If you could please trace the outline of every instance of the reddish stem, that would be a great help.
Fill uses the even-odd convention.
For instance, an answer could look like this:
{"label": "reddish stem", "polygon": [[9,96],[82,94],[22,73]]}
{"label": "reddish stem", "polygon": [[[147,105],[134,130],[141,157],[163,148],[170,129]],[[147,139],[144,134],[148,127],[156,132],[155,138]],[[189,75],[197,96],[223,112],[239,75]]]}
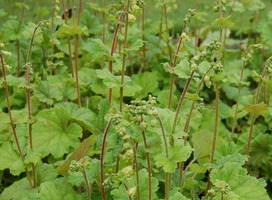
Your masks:
{"label": "reddish stem", "polygon": [[[146,152],[147,164],[148,168],[148,172],[149,188],[149,200],[152,200],[152,189],[151,174],[151,170],[150,159],[149,154],[150,153]],[[145,131],[142,131],[143,138],[144,144],[146,150],[148,149],[147,142],[146,138]],[[145,121],[144,120],[142,115],[141,118],[141,122]]]}
{"label": "reddish stem", "polygon": [[102,199],[105,200],[106,200],[105,191],[103,184],[104,182],[104,167],[103,163],[105,151],[106,144],[106,140],[108,133],[112,120],[112,118],[110,118],[107,125],[105,130],[104,133],[102,143],[102,145],[100,157],[100,169],[101,173],[100,171],[101,187],[101,191]]}
{"label": "reddish stem", "polygon": [[[263,79],[265,78],[267,71],[267,69],[272,59],[272,56],[268,58],[266,62],[266,66],[265,67],[261,78],[259,83],[256,95],[255,101],[255,105],[259,104],[258,103],[261,90],[262,82],[263,84]],[[247,156],[249,156],[250,147],[251,143],[252,135],[255,122],[256,116],[256,114],[253,114],[252,119],[251,125],[250,128],[248,143],[246,153]],[[248,161],[246,161],[244,165],[245,168],[247,168]]]}
{"label": "reddish stem", "polygon": [[[171,103],[173,90],[174,80],[174,73],[172,73],[171,76],[170,94],[169,97],[168,109],[172,108],[171,107]],[[177,50],[175,55],[174,60],[172,67],[175,68],[176,66],[178,55],[179,52],[182,44],[183,39],[184,38],[180,37]],[[187,25],[187,23],[185,23],[183,28],[182,33],[185,32]]]}
{"label": "reddish stem", "polygon": [[[121,25],[122,24],[118,23],[116,28],[114,34],[111,50],[111,54],[110,52],[111,57],[113,57],[114,52],[116,48],[117,41],[117,37],[119,28]],[[109,69],[112,74],[113,72],[113,60],[111,59],[109,63]],[[111,104],[112,98],[112,88],[110,88],[109,91],[109,101]],[[124,13],[123,11],[120,15],[119,20],[119,22],[122,22],[123,20]],[[124,11],[126,10],[127,6],[125,6],[123,10]]]}
{"label": "reddish stem", "polygon": [[[3,59],[1,51],[0,52],[0,56],[2,68],[3,73],[4,83],[5,90],[7,102],[8,111],[11,124],[13,133],[15,140],[17,148],[18,149],[21,160],[24,161],[24,159],[20,145],[17,135],[11,111],[10,104],[8,89],[7,81],[6,76],[5,70],[4,59]],[[33,188],[31,180],[28,169],[26,167],[25,170],[27,177],[28,180],[31,188]]]}

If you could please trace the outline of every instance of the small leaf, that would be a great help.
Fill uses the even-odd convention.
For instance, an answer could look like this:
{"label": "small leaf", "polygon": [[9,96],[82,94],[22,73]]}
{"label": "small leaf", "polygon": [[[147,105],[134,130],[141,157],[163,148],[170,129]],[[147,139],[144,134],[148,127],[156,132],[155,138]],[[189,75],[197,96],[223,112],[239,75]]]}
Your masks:
{"label": "small leaf", "polygon": [[87,35],[87,29],[86,27],[82,28],[78,26],[69,26],[65,24],[63,24],[58,31],[57,34],[60,35],[67,36],[65,37],[81,34],[83,34]]}
{"label": "small leaf", "polygon": [[193,101],[203,101],[203,98],[199,97],[199,95],[195,93],[195,94],[186,93],[185,97]]}
{"label": "small leaf", "polygon": [[229,16],[225,18],[222,17],[218,19],[216,19],[216,20],[212,22],[212,24],[226,27],[230,27],[234,25],[235,24],[231,21],[231,17]]}
{"label": "small leaf", "polygon": [[269,112],[268,107],[268,105],[263,103],[255,105],[249,105],[243,108],[243,110],[245,110],[250,113],[254,115],[261,115],[266,113]]}
{"label": "small leaf", "polygon": [[128,48],[127,47],[126,51],[137,51],[144,45],[144,41],[140,39],[136,39],[138,40],[132,45]]}

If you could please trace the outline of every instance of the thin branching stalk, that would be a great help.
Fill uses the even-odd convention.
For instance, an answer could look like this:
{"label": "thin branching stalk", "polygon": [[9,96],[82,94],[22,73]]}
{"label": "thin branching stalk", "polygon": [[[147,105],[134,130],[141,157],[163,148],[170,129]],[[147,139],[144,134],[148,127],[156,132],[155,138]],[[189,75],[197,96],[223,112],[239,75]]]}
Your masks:
{"label": "thin branching stalk", "polygon": [[[143,5],[142,10],[142,40],[145,41],[145,32],[144,34],[145,30],[145,9]],[[146,46],[145,42],[144,42],[142,50],[143,52],[143,68],[145,68],[146,58]]]}
{"label": "thin branching stalk", "polygon": [[[69,52],[69,60],[71,73],[73,78],[74,78],[73,62],[72,55],[71,44],[70,39],[71,38],[67,37],[68,48]],[[62,0],[62,3],[63,13],[66,26],[68,23],[68,19],[65,6],[64,0]],[[74,9],[73,6],[72,9]]]}
{"label": "thin branching stalk", "polygon": [[[17,75],[19,78],[20,74],[20,40],[17,40]],[[25,6],[23,6],[21,15],[20,19],[20,23],[22,24],[23,18],[24,16]],[[24,0],[23,5],[27,4],[26,3],[26,0]]]}
{"label": "thin branching stalk", "polygon": [[[255,99],[255,105],[259,104],[258,103],[261,90],[261,87],[267,72],[268,67],[272,59],[272,56],[267,59],[265,68],[264,68],[262,76],[259,83]],[[249,156],[250,147],[251,143],[252,135],[254,127],[256,116],[256,114],[253,114],[252,118],[252,122],[251,123],[249,135],[247,148],[246,151],[246,155]],[[244,165],[245,168],[247,168],[248,161],[246,161]]]}
{"label": "thin branching stalk", "polygon": [[165,25],[167,36],[167,45],[169,53],[170,64],[172,67],[172,50],[170,45],[169,36],[168,20],[167,12],[166,3],[164,0],[163,10],[164,9]]}
{"label": "thin branching stalk", "polygon": [[91,199],[91,193],[90,186],[87,175],[86,170],[84,166],[85,165],[80,164],[81,169],[82,167],[83,173],[83,174],[86,186],[87,194],[87,198],[90,199]]}
{"label": "thin branching stalk", "polygon": [[[121,26],[121,24],[120,24],[123,20],[124,13],[123,11],[120,15],[119,19],[119,23],[117,25],[115,29],[113,40],[111,48],[111,52],[110,54],[112,58],[115,51],[117,43],[117,39],[118,31]],[[111,59],[109,63],[109,69],[112,74],[113,72],[113,60]],[[112,100],[112,88],[110,88],[109,91],[109,101],[111,104]],[[127,8],[127,7],[126,5],[123,10],[124,12]]]}
{"label": "thin branching stalk", "polygon": [[[20,145],[17,135],[11,111],[10,104],[8,88],[6,76],[4,60],[2,54],[0,50],[0,55],[2,70],[3,71],[4,85],[6,96],[8,110],[10,122],[12,127],[12,129],[16,144],[21,160],[24,161],[24,159]],[[29,172],[27,168],[25,168],[25,170],[27,177],[28,180],[31,188],[33,188],[32,181],[31,183],[31,178]]]}
{"label": "thin branching stalk", "polygon": [[[171,107],[172,95],[173,91],[174,79],[174,73],[172,73],[171,76],[170,91],[169,97],[168,108],[169,110]],[[182,44],[183,38],[181,35],[180,37],[177,50],[175,55],[174,60],[172,67],[174,68],[176,67],[178,55]],[[182,33],[186,33],[185,32],[187,26],[187,22],[185,22],[183,28]]]}
{"label": "thin branching stalk", "polygon": [[[148,167],[148,175],[149,191],[149,200],[152,200],[152,189],[151,174],[151,167],[149,153],[146,151],[147,167]],[[145,132],[143,129],[142,133],[144,144],[146,150],[147,150],[148,149],[146,137]],[[142,114],[141,118],[141,122],[144,122],[144,119]]]}
{"label": "thin branching stalk", "polygon": [[[223,45],[225,48],[227,37],[227,27],[225,27],[224,32],[224,40]],[[236,2],[236,0],[234,0],[231,7],[229,12],[228,15],[229,17],[231,15]]]}
{"label": "thin branching stalk", "polygon": [[[167,139],[164,127],[161,119],[159,115],[158,118],[162,132],[163,136],[164,146],[165,144],[165,149],[166,157],[169,158],[169,153]],[[169,199],[170,193],[170,186],[171,186],[169,181],[170,181],[172,180],[168,177],[171,177],[170,173],[166,173],[165,176],[165,199]]]}
{"label": "thin branching stalk", "polygon": [[[211,152],[211,156],[210,163],[213,163],[214,161],[214,155],[216,143],[218,130],[219,116],[219,81],[216,81],[215,84],[216,103],[215,119],[215,123],[214,132],[212,148]],[[210,189],[211,183],[210,178],[210,174],[212,170],[213,169],[210,169],[208,177],[208,182],[206,191],[208,191]],[[219,6],[220,14],[220,18],[223,18],[222,4],[221,0],[219,0]],[[221,58],[221,52],[222,48],[220,46],[218,54],[217,61],[220,62]],[[223,32],[221,25],[220,27],[220,43],[222,42],[222,38]]]}
{"label": "thin branching stalk", "polygon": [[[230,140],[231,143],[233,138],[235,127],[236,127],[237,119],[239,105],[240,101],[240,97],[242,84],[243,76],[246,64],[246,60],[244,59],[242,68],[241,72],[240,77],[238,88],[238,92],[237,96],[236,105],[234,117],[232,126],[232,130]],[[247,51],[245,54],[246,57],[247,53]]]}
{"label": "thin branching stalk", "polygon": [[103,163],[105,151],[106,144],[106,140],[109,130],[110,127],[112,122],[112,116],[109,120],[103,135],[102,145],[100,157],[100,169],[101,173],[100,171],[101,187],[101,191],[102,199],[105,200],[106,200],[105,191],[104,184],[103,186],[104,180],[104,167]]}
{"label": "thin branching stalk", "polygon": [[[77,33],[74,38],[75,39],[74,43],[75,57],[75,71],[76,83],[78,102],[79,107],[83,106],[82,105],[81,103],[80,90],[79,86],[78,69],[78,40],[79,36]],[[77,20],[77,26],[79,26],[81,13],[82,11],[82,0],[79,1],[79,6]]]}
{"label": "thin branching stalk", "polygon": [[241,14],[240,25],[240,29],[241,29],[239,38],[240,40],[240,50],[242,50],[242,46],[243,34],[242,29],[243,31],[243,13]]}
{"label": "thin branching stalk", "polygon": [[194,74],[195,70],[192,70],[190,75],[189,79],[188,79],[182,94],[178,103],[178,105],[176,109],[175,116],[172,128],[172,133],[176,132],[175,131],[178,118],[180,110],[184,100],[186,94],[188,90],[189,86]]}
{"label": "thin branching stalk", "polygon": [[130,140],[132,145],[134,157],[134,163],[136,176],[136,180],[137,186],[136,185],[137,193],[137,200],[140,200],[140,185],[139,178],[139,174],[138,170],[139,170],[138,166],[137,157],[137,151],[136,146],[132,138],[130,136]]}
{"label": "thin branching stalk", "polygon": [[124,80],[126,65],[126,54],[125,50],[127,46],[128,27],[128,19],[130,0],[127,0],[127,4],[126,13],[127,11],[126,15],[125,28],[123,50],[124,50],[122,64],[121,78],[120,95],[120,110],[122,113],[123,101],[124,86],[123,83],[124,85]]}
{"label": "thin branching stalk", "polygon": [[[189,128],[192,115],[192,113],[195,107],[195,102],[194,100],[192,104],[187,118],[186,121],[184,128],[184,132],[187,133],[188,133]],[[202,77],[198,86],[196,94],[199,95],[202,85],[205,79],[205,78],[209,72],[213,69],[214,66],[211,66],[205,73]],[[179,188],[183,187],[182,186],[183,173],[184,174],[185,174],[186,171],[183,172],[184,164],[184,162],[183,161],[180,165],[180,171],[179,184]],[[184,145],[186,145],[187,141],[187,137],[184,137]],[[188,168],[188,167],[189,166],[185,167]]]}
{"label": "thin branching stalk", "polygon": [[[32,134],[32,124],[31,119],[32,121],[31,108],[30,90],[30,60],[31,52],[35,36],[36,33],[39,27],[45,21],[40,21],[37,25],[33,32],[27,56],[26,71],[26,76],[27,86],[28,86],[26,90],[27,94],[28,113],[29,125],[29,137],[30,147],[31,151],[33,149]],[[36,187],[37,185],[35,171],[35,167],[34,163],[32,163],[32,167],[33,179],[34,184],[33,187]]]}

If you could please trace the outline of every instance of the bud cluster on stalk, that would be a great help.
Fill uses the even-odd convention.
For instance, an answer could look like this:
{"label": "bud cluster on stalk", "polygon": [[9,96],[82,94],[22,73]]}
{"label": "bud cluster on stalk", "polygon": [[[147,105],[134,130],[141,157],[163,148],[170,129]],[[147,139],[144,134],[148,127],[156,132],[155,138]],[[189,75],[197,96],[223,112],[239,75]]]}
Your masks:
{"label": "bud cluster on stalk", "polygon": [[226,0],[217,0],[215,3],[214,7],[213,8],[214,11],[217,12],[220,10],[220,6],[222,10],[222,12],[226,12],[226,2],[227,4]]}
{"label": "bud cluster on stalk", "polygon": [[262,47],[262,45],[260,44],[253,44],[255,45],[250,45],[247,50],[243,58],[244,63],[245,62],[249,62],[253,60],[253,55],[255,52],[256,51],[261,49]]}
{"label": "bud cluster on stalk", "polygon": [[197,70],[197,69],[199,65],[202,61],[206,60],[212,63],[214,58],[214,55],[218,52],[221,47],[221,43],[216,40],[215,40],[211,42],[200,54],[193,57],[190,62],[191,64],[191,68],[193,71]]}

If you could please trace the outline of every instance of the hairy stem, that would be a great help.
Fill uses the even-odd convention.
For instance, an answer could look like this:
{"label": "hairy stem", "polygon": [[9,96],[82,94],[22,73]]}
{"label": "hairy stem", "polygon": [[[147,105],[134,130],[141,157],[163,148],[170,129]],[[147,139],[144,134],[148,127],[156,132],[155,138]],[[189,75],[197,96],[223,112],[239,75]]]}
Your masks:
{"label": "hairy stem", "polygon": [[87,198],[90,199],[91,199],[91,193],[90,186],[87,175],[86,170],[84,166],[85,165],[79,165],[82,167],[84,179],[85,181],[87,193]]}
{"label": "hairy stem", "polygon": [[[102,38],[103,44],[107,43],[106,42],[106,15],[105,10],[102,12],[103,29]],[[104,68],[104,64],[105,56],[103,56],[101,60],[101,66],[102,70]],[[106,7],[106,0],[103,0],[103,8],[105,9]]]}
{"label": "hairy stem", "polygon": [[[197,18],[195,18],[194,30],[195,36],[195,55],[197,55],[198,44],[198,40],[197,27]],[[195,9],[197,13],[198,6],[198,2],[199,1],[195,0]]]}
{"label": "hairy stem", "polygon": [[123,55],[122,66],[121,78],[120,95],[120,110],[122,113],[123,102],[123,98],[124,88],[123,83],[124,85],[124,78],[126,66],[126,54],[125,50],[127,46],[127,42],[128,28],[128,16],[129,10],[130,0],[127,0],[126,17],[125,25],[124,42],[123,47],[124,51]]}
{"label": "hairy stem", "polygon": [[[12,129],[16,144],[21,160],[24,161],[24,159],[20,145],[17,135],[11,111],[9,96],[7,81],[6,76],[4,60],[2,54],[0,50],[0,55],[2,70],[3,71],[4,85],[6,96],[8,110],[10,122],[12,127]],[[29,172],[27,168],[25,168],[25,170],[27,177],[28,180],[31,188],[33,188],[32,181],[31,183],[31,178]]]}
{"label": "hairy stem", "polygon": [[102,199],[105,200],[106,200],[105,191],[104,184],[103,186],[104,180],[104,167],[103,163],[105,151],[106,144],[106,140],[108,133],[110,127],[112,122],[112,118],[110,118],[107,125],[103,135],[102,145],[100,157],[100,169],[101,173],[100,171],[101,187],[101,191]]}

